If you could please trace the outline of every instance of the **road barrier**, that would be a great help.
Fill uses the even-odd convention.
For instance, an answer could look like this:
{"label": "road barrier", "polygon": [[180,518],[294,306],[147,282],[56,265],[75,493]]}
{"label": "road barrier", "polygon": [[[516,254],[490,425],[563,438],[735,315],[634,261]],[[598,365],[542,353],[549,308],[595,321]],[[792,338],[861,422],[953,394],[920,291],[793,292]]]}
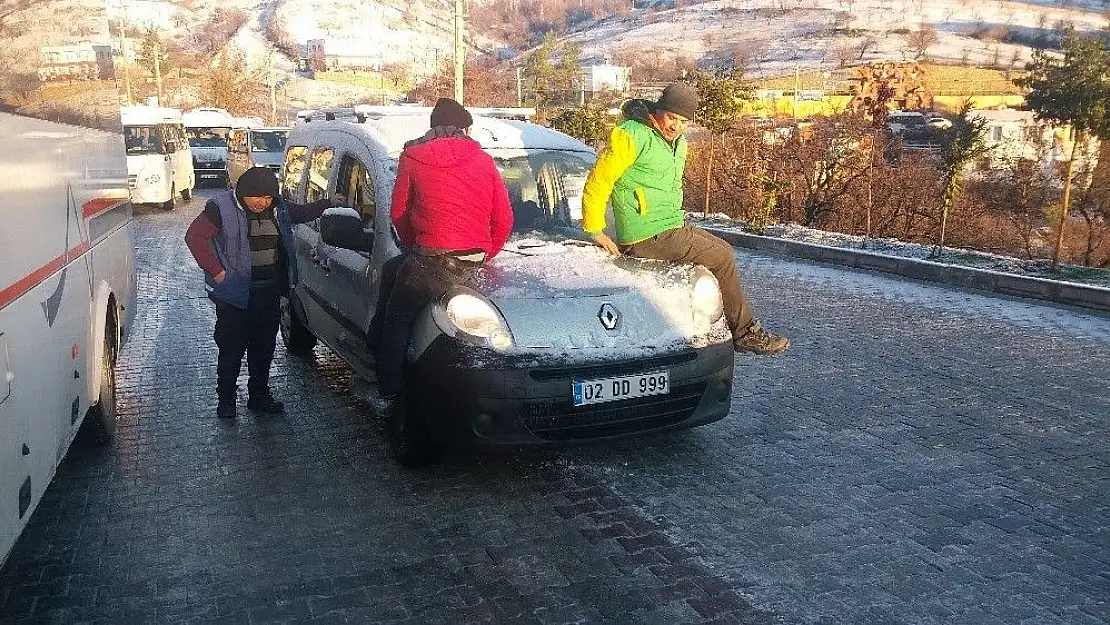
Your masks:
{"label": "road barrier", "polygon": [[777,255],[795,257],[860,269],[878,271],[915,279],[942,283],[960,287],[1019,297],[1038,299],[1110,313],[1110,289],[1100,287],[1011,274],[988,270],[946,264],[919,259],[900,257],[861,250],[849,249],[707,227],[707,230],[736,246],[767,252]]}

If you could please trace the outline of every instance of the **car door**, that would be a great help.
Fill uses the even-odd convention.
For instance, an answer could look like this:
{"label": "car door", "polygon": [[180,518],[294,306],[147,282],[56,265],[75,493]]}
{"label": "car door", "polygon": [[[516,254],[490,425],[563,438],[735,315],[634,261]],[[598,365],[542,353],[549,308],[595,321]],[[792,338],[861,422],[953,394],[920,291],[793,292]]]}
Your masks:
{"label": "car door", "polygon": [[[364,340],[375,303],[371,295],[369,278],[371,251],[357,251],[328,246],[321,251],[327,254],[334,289],[332,293],[342,322],[351,335]],[[359,211],[364,228],[371,232],[375,230],[375,218],[379,206],[373,176],[373,161],[362,143],[353,138],[340,161],[336,181],[336,193],[348,199],[346,205]]]}
{"label": "car door", "polygon": [[[308,326],[317,337],[332,346],[341,329],[337,321],[336,308],[331,296],[333,290],[329,264],[323,251],[327,248],[321,239],[318,219],[296,227],[295,249],[300,277],[297,287],[299,300],[304,309]],[[306,148],[305,175],[303,190],[299,195],[302,202],[309,203],[325,197],[334,171],[335,149],[328,144],[326,135],[319,135],[313,147]]]}

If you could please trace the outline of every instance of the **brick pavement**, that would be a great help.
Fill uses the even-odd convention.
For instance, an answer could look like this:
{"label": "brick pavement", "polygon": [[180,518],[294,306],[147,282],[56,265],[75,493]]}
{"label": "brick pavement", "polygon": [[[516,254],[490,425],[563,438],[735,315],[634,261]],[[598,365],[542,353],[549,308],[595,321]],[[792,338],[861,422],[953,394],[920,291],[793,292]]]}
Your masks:
{"label": "brick pavement", "polygon": [[739,252],[754,304],[769,327],[788,331],[796,346],[782,358],[738,360],[735,413],[718,424],[656,438],[513,456],[449,456],[444,464],[421,473],[402,470],[385,457],[383,425],[346,393],[347,369],[323,347],[310,362],[287,357],[280,346],[274,368],[274,388],[291,409],[284,417],[258,418],[244,411],[234,424],[214,419],[212,314],[181,236],[199,201],[171,213],[139,210],[140,310],[119,371],[121,420],[115,447],[73,449],[0,574],[0,622],[123,623],[1000,623],[1077,624],[1110,622],[1110,392],[1106,388],[1110,318]]}

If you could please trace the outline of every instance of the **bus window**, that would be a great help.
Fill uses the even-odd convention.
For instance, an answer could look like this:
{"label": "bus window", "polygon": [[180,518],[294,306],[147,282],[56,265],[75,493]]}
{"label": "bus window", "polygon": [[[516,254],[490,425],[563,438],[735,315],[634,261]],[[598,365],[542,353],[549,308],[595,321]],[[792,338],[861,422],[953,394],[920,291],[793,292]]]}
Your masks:
{"label": "bus window", "polygon": [[126,151],[128,155],[151,154],[155,154],[160,153],[162,138],[159,126],[147,125],[129,126],[124,127]]}
{"label": "bus window", "polygon": [[284,148],[288,131],[253,131],[251,140],[252,144],[251,148],[253,152],[281,152]]}

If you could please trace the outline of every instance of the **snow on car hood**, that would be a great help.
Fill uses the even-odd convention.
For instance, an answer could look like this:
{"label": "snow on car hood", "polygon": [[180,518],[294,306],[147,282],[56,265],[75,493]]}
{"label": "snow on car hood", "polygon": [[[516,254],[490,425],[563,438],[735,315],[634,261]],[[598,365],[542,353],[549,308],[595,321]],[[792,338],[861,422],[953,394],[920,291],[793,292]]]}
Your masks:
{"label": "snow on car hood", "polygon": [[699,347],[727,340],[728,332],[722,319],[711,328],[696,327],[692,303],[694,267],[690,265],[611,256],[598,247],[586,241],[545,238],[515,238],[476,276],[475,287],[495,304],[505,317],[514,338],[514,351],[546,351],[570,354],[606,349],[605,356],[627,357],[687,346]]}

